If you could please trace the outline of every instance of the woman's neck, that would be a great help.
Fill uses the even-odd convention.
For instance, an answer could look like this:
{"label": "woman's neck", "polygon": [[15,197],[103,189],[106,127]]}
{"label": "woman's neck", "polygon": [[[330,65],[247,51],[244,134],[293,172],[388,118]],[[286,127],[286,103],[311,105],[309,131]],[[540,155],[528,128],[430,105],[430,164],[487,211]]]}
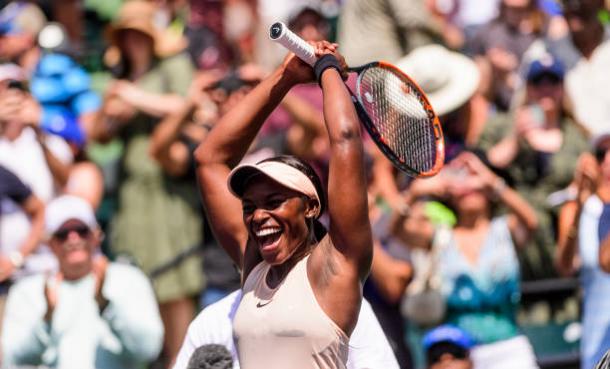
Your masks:
{"label": "woman's neck", "polygon": [[294,267],[300,261],[309,254],[315,245],[316,244],[311,244],[307,245],[303,245],[299,246],[293,255],[287,260],[283,263],[278,265],[271,266],[266,280],[267,284],[270,288],[275,288],[283,280]]}
{"label": "woman's neck", "polygon": [[456,228],[457,229],[474,231],[482,227],[486,227],[489,223],[489,215],[485,210],[480,212],[472,213],[464,213],[458,214],[458,222]]}

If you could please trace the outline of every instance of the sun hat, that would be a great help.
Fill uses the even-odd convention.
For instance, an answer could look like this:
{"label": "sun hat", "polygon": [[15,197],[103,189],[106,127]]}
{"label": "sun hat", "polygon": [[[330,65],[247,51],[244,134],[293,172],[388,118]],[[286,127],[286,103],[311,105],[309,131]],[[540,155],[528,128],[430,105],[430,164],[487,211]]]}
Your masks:
{"label": "sun hat", "polygon": [[95,229],[99,227],[95,217],[94,212],[90,204],[82,198],[72,195],[63,195],[54,199],[47,204],[45,215],[45,234],[49,237],[59,230],[63,224],[70,220],[78,220],[87,225],[91,229]]}
{"label": "sun hat", "polygon": [[321,196],[310,178],[298,169],[292,166],[276,160],[264,160],[254,164],[242,164],[233,169],[229,175],[228,180],[228,185],[229,189],[236,197],[241,198],[246,188],[248,181],[253,177],[257,175],[263,175],[273,180],[281,185],[290,189],[301,193],[317,201],[319,205],[314,218],[318,218],[323,207]]}
{"label": "sun hat", "polygon": [[[165,57],[173,55],[185,49],[188,42],[182,35],[175,35],[167,30],[156,26],[154,20],[158,10],[155,4],[149,1],[141,0],[131,0],[125,2],[119,11],[115,19],[111,24],[107,31],[106,35],[112,47],[117,48],[120,31],[127,30],[135,30],[147,35],[154,41],[154,52],[157,57]],[[117,51],[110,51],[111,54]]]}
{"label": "sun hat", "polygon": [[457,52],[451,51],[440,45],[433,44],[420,47],[415,49],[410,53],[398,61],[395,65],[414,80],[425,92],[436,114],[443,115],[451,112],[463,105],[473,96],[479,84],[480,74],[476,64],[468,57]]}

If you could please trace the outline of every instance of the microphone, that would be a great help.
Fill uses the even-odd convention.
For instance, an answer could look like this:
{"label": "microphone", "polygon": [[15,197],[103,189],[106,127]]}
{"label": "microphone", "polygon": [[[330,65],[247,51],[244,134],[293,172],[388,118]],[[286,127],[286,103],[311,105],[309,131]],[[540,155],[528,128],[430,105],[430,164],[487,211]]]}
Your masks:
{"label": "microphone", "polygon": [[217,344],[207,344],[201,346],[194,351],[187,366],[187,369],[233,369],[233,359],[231,354],[225,346]]}

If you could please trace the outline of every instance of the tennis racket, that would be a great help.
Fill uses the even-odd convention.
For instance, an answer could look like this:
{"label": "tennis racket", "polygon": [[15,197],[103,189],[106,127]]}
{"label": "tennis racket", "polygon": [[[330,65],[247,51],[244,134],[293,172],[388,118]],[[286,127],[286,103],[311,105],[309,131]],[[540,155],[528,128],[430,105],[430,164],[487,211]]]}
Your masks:
{"label": "tennis racket", "polygon": [[[426,177],[435,175],[442,168],[444,160],[444,141],[440,122],[425,94],[417,84],[398,68],[386,62],[376,61],[357,67],[350,67],[347,71],[357,73],[355,93],[348,88],[360,120],[378,147],[395,167],[414,177]],[[282,45],[308,64],[313,66],[317,59],[312,46],[291,31],[281,21],[272,25],[270,29],[270,38]]]}

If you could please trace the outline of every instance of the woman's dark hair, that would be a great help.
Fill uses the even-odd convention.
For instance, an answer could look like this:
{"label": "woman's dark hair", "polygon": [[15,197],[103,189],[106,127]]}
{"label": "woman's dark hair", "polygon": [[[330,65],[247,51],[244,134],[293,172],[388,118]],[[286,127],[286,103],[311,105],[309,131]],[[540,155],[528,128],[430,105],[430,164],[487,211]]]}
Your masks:
{"label": "woman's dark hair", "polygon": [[286,155],[281,155],[271,158],[265,159],[259,162],[260,163],[273,161],[282,163],[290,166],[298,170],[307,176],[311,181],[313,183],[320,201],[320,214],[323,214],[327,207],[326,195],[324,189],[324,187],[320,178],[312,167],[305,161],[294,156]]}

